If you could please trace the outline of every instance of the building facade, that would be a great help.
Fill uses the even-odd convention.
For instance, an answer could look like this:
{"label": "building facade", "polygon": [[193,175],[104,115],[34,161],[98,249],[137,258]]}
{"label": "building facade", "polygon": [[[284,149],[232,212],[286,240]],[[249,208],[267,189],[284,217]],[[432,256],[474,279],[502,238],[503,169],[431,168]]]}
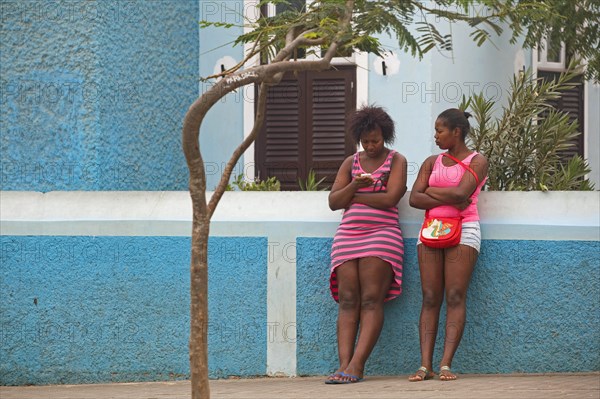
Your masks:
{"label": "building facade", "polygon": [[[108,0],[101,2],[3,2],[1,32],[0,189],[1,256],[0,277],[0,385],[188,379],[190,211],[186,165],[181,149],[181,126],[187,108],[210,84],[199,80],[241,60],[245,49],[229,45],[244,29],[199,28],[199,19],[238,24],[257,11],[248,1],[153,0],[149,2]],[[582,193],[483,193],[481,204],[484,244],[470,293],[468,328],[455,362],[457,371],[480,373],[581,371],[600,370],[598,297],[599,221],[599,191]],[[327,194],[288,191],[279,193],[226,193],[213,219],[209,249],[210,290],[209,359],[210,377],[326,374],[335,368],[335,305],[328,292],[329,247],[341,214],[327,210]],[[329,99],[334,86],[353,97],[340,108],[375,103],[386,108],[397,124],[395,148],[409,159],[409,188],[423,159],[439,150],[433,141],[433,124],[438,113],[476,92],[503,101],[512,75],[539,63],[531,52],[509,44],[505,35],[479,49],[472,44],[465,29],[452,27],[455,43],[453,53],[430,52],[420,61],[397,51],[385,58],[358,53],[334,63],[348,74],[319,86],[307,83],[331,78],[304,76],[305,89],[286,92],[305,108],[297,123],[315,125],[314,99]],[[387,306],[386,327],[367,370],[368,374],[407,374],[418,366],[417,324],[420,297],[414,245],[421,215],[401,200],[401,224],[406,242],[404,295]],[[254,87],[229,94],[210,111],[202,127],[201,142],[209,190],[213,190],[230,155],[252,126]],[[583,150],[593,170],[589,177],[599,188],[600,86],[585,82],[583,94]],[[260,175],[267,147],[257,142],[241,159],[235,171],[251,179]],[[312,154],[290,168],[304,172],[320,158]],[[310,138],[327,136],[327,126],[318,123]],[[392,50],[397,46],[391,37],[380,37]]]}

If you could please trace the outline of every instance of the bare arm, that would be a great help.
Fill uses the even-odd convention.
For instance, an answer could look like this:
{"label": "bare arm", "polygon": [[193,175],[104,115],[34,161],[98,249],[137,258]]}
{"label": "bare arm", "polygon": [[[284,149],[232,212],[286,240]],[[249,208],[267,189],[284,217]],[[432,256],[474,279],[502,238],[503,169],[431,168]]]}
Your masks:
{"label": "bare arm", "polygon": [[429,180],[437,154],[427,158],[421,166],[417,178],[414,183],[411,192],[409,202],[411,207],[419,209],[429,209],[446,204],[441,201],[434,198],[425,192],[429,187]]}
{"label": "bare arm", "polygon": [[[469,199],[477,187],[477,181],[471,172],[466,171],[463,176],[458,186],[454,187],[438,188],[440,187],[428,187],[424,192],[431,197],[449,205],[454,205],[461,204],[466,202],[469,203]],[[470,166],[477,175],[480,182],[487,176],[488,162],[486,158],[483,155],[479,154],[472,159]]]}
{"label": "bare arm", "polygon": [[379,209],[385,209],[396,206],[407,190],[406,182],[407,180],[407,160],[403,155],[396,153],[393,158],[390,173],[385,192],[365,193],[361,193],[355,194],[352,203],[361,203]]}
{"label": "bare arm", "polygon": [[371,177],[358,177],[352,180],[351,171],[353,160],[353,156],[349,156],[343,162],[338,171],[336,178],[329,195],[329,206],[331,210],[345,209],[349,206],[358,188],[367,187],[372,184],[373,181]]}

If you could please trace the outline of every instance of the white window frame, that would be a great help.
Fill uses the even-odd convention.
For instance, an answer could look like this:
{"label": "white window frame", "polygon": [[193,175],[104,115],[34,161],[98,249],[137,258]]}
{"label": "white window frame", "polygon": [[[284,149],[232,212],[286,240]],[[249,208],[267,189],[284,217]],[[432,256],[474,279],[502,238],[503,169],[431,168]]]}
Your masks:
{"label": "white window frame", "polygon": [[[540,70],[554,72],[562,72],[566,71],[566,47],[563,41],[561,44],[560,58],[562,62],[547,62],[547,50],[548,46],[547,39],[545,38],[542,40],[545,47],[538,52],[538,46],[534,47],[531,54],[533,72],[536,79],[538,75],[536,71]],[[590,155],[589,137],[590,131],[589,120],[591,111],[589,105],[589,93],[590,85],[594,83],[585,79],[583,82],[583,113],[584,117],[583,124],[583,153],[584,159],[588,160]],[[582,70],[586,67],[588,60],[583,57],[581,66]],[[589,178],[590,174],[586,174],[584,178]],[[573,56],[577,57],[577,53]]]}
{"label": "white window frame", "polygon": [[544,37],[541,41],[541,45],[536,46],[534,56],[538,69],[548,71],[552,71],[561,72],[566,70],[566,48],[565,43],[561,41],[560,58],[559,62],[548,61],[548,49],[549,45],[547,37]]}
{"label": "white window frame", "polygon": [[[369,60],[368,53],[362,52],[355,52],[349,57],[334,57],[332,60],[332,65],[356,65],[356,104],[357,108],[362,106],[368,104],[368,88]],[[254,125],[254,92],[253,88],[246,87],[244,91],[243,116],[243,125],[244,139],[249,135]],[[247,180],[254,180],[254,168],[255,162],[254,153],[255,153],[253,142],[244,154],[244,174]],[[253,22],[260,13],[256,10],[258,4],[258,0],[244,0],[244,14],[247,21]],[[309,54],[305,59],[296,61],[300,62],[320,59],[317,55],[320,51],[315,51],[315,54]],[[260,65],[260,57],[256,55],[246,64],[250,66]],[[268,15],[275,15],[275,5],[269,2],[267,10]],[[252,49],[252,44],[245,44],[244,49],[244,54],[249,53]],[[248,33],[252,30],[246,25],[244,28],[244,33]],[[314,0],[306,0],[308,6]]]}
{"label": "white window frame", "polygon": [[[333,57],[331,63],[333,65],[352,65],[357,64],[356,58],[356,52],[348,57]],[[317,55],[322,51],[320,47],[316,46],[309,49],[305,58],[296,60],[297,62],[308,61],[313,61],[321,59],[321,57]],[[276,5],[272,3],[267,3],[267,16],[270,17],[276,15]],[[314,0],[305,0],[306,6],[310,6]],[[251,1],[245,0],[245,3],[253,3],[256,1]]]}

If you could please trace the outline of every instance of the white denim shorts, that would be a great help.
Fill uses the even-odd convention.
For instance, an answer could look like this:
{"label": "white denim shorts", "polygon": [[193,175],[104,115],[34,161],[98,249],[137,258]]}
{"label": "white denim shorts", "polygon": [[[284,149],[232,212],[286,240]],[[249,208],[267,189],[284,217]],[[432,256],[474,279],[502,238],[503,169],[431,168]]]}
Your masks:
{"label": "white denim shorts", "polygon": [[[462,225],[461,237],[460,244],[469,246],[480,252],[481,240],[481,233],[480,224],[477,220],[472,222],[463,222]],[[418,245],[422,244],[419,237],[417,244]]]}

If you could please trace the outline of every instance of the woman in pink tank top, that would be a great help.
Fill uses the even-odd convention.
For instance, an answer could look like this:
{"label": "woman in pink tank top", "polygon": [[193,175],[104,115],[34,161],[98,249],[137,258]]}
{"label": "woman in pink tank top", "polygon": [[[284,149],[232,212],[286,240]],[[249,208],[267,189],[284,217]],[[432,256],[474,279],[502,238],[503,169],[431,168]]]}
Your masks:
{"label": "woman in pink tank top", "polygon": [[[422,305],[419,324],[419,330],[421,350],[421,366],[414,375],[409,376],[410,381],[423,381],[434,377],[432,362],[441,306],[445,297],[446,303],[446,322],[444,348],[439,371],[440,380],[449,381],[457,378],[450,368],[455,353],[459,345],[464,329],[466,318],[466,293],[479,252],[481,239],[477,206],[478,196],[486,180],[488,165],[487,159],[482,155],[470,150],[464,142],[470,128],[468,120],[469,114],[453,107],[441,113],[435,123],[435,140],[438,147],[463,163],[466,167],[441,154],[430,156],[422,165],[410,195],[410,206],[428,211],[430,216],[462,216],[462,232],[460,244],[454,247],[439,249],[425,246],[419,241],[417,247],[422,289]],[[466,171],[469,166],[473,172]]]}

